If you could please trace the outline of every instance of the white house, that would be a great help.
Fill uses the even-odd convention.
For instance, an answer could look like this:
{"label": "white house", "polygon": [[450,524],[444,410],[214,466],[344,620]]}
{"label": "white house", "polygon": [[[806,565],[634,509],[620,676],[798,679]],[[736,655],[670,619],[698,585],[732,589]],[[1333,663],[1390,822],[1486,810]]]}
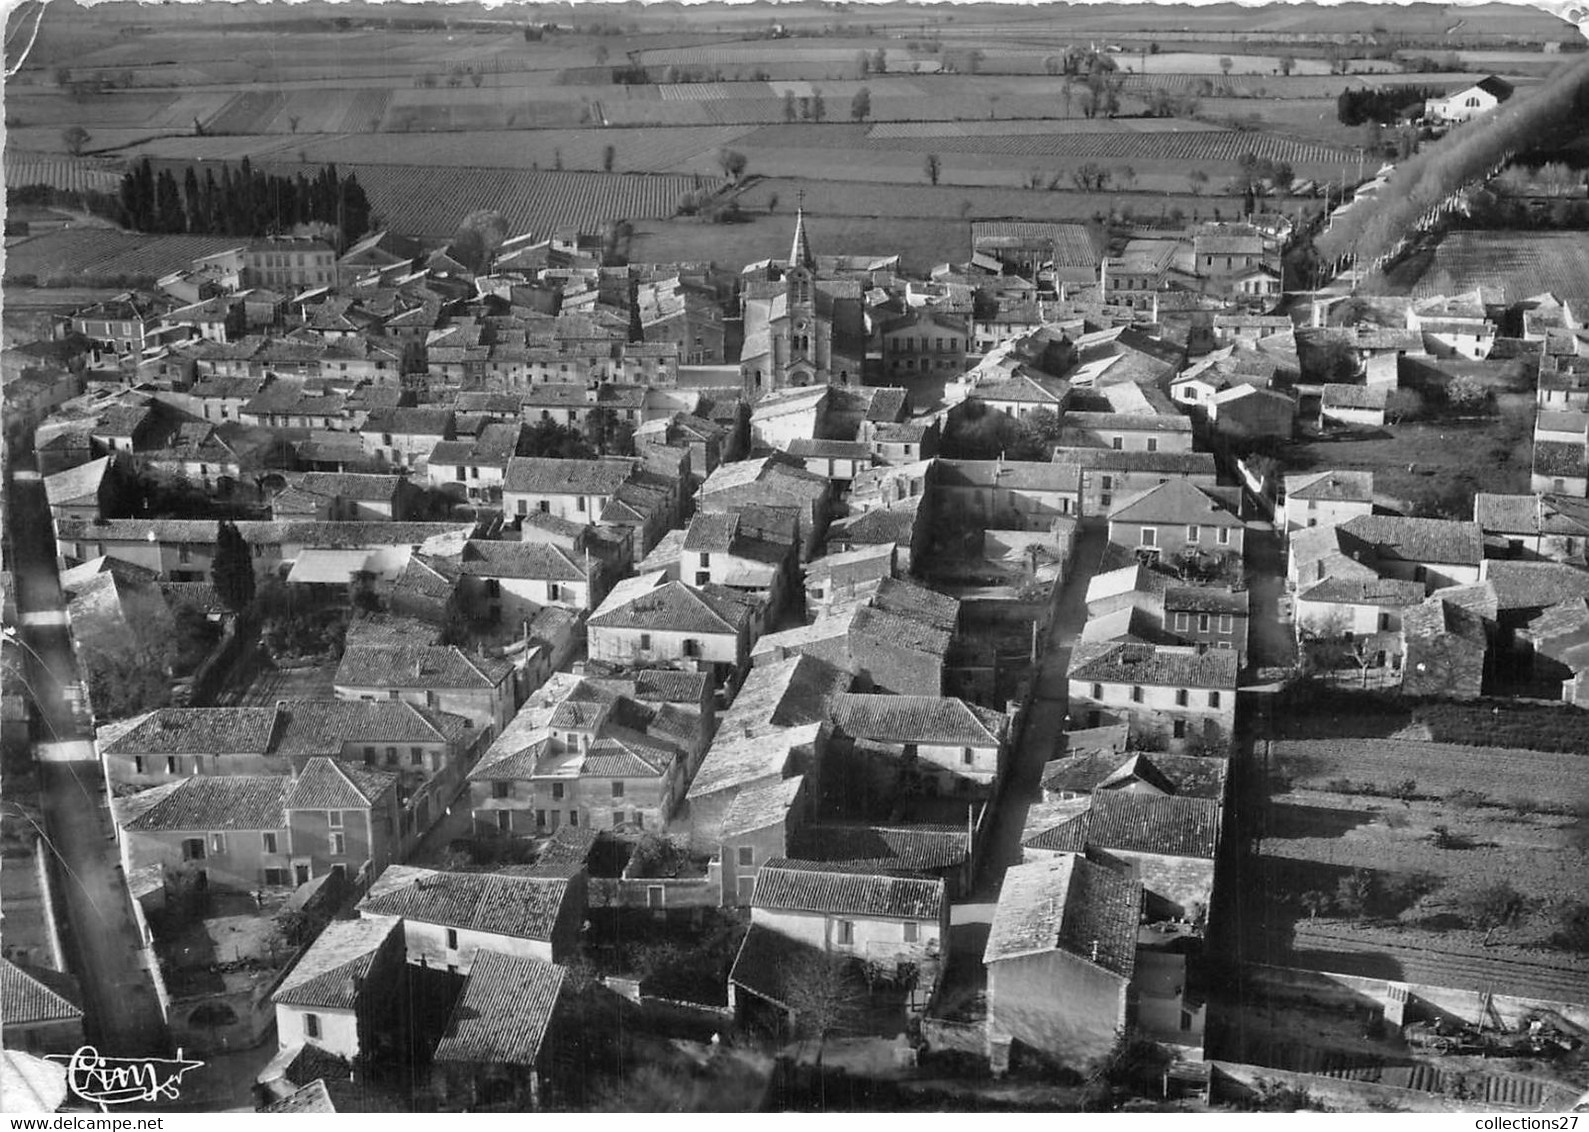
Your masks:
{"label": "white house", "polygon": [[1514,86],[1491,74],[1478,83],[1438,99],[1430,99],[1425,102],[1424,116],[1429,124],[1449,123],[1463,123],[1489,112],[1511,97],[1514,91]]}

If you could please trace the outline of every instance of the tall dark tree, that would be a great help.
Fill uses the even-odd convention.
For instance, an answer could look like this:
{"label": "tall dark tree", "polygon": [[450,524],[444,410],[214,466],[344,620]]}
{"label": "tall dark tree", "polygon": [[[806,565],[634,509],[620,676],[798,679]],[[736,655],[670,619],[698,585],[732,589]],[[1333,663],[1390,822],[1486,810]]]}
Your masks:
{"label": "tall dark tree", "polygon": [[193,166],[189,166],[185,172],[183,183],[183,193],[186,221],[186,230],[191,233],[201,233],[204,229],[203,202],[196,171]]}
{"label": "tall dark tree", "polygon": [[212,567],[212,580],[221,601],[230,611],[241,612],[249,607],[255,596],[255,577],[250,546],[233,522],[224,520],[218,524],[215,556]]}
{"label": "tall dark tree", "polygon": [[179,189],[175,177],[170,170],[162,170],[158,178],[156,186],[155,230],[166,233],[183,233],[186,229],[186,219]]}

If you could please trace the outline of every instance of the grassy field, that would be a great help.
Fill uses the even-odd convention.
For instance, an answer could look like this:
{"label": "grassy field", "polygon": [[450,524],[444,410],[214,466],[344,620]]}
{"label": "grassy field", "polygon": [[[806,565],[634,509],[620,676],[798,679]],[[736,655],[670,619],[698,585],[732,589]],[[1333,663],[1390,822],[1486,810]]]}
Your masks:
{"label": "grassy field", "polygon": [[[1391,740],[1323,739],[1274,743],[1266,755],[1271,781],[1259,861],[1270,943],[1300,965],[1552,998],[1580,999],[1589,981],[1589,956],[1560,945],[1557,936],[1566,902],[1581,898],[1589,853],[1583,819],[1561,787],[1578,779],[1580,756]],[[1479,894],[1505,886],[1515,899],[1493,917]]]}
{"label": "grassy field", "polygon": [[1489,418],[1409,422],[1385,427],[1370,435],[1302,441],[1287,446],[1282,456],[1287,473],[1329,469],[1373,471],[1376,496],[1405,502],[1426,497],[1432,492],[1458,485],[1473,490],[1504,493],[1528,492],[1530,451],[1526,428],[1519,440],[1515,425],[1504,415]]}

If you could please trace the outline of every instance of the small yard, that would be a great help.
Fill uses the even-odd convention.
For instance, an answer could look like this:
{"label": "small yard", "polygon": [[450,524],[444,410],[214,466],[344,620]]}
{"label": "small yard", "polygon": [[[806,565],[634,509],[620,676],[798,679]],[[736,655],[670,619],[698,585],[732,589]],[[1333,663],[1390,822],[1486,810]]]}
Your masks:
{"label": "small yard", "polygon": [[190,893],[169,896],[167,905],[150,916],[151,929],[168,989],[174,997],[221,992],[229,987],[228,976],[274,969],[289,958],[293,950],[282,935],[274,915],[287,894],[268,890],[261,905],[251,895],[240,893]]}
{"label": "small yard", "polygon": [[1470,518],[1474,492],[1525,493],[1529,490],[1531,447],[1527,426],[1514,412],[1500,416],[1406,422],[1371,431],[1302,440],[1285,448],[1283,475],[1329,469],[1373,471],[1376,501],[1410,503],[1415,513],[1449,512],[1450,517]]}

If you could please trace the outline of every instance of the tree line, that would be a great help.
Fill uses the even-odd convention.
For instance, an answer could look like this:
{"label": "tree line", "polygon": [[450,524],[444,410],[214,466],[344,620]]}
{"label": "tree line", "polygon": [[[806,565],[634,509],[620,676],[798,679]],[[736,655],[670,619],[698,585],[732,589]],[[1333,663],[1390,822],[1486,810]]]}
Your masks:
{"label": "tree line", "polygon": [[230,236],[261,236],[286,232],[300,225],[322,225],[337,228],[343,248],[359,239],[370,230],[370,204],[354,173],[340,175],[334,164],[328,164],[310,176],[267,173],[254,168],[245,156],[236,171],[223,164],[218,178],[213,167],[205,167],[202,175],[190,164],[179,178],[169,167],[156,172],[147,157],[123,175],[118,198],[126,225],[142,232]]}
{"label": "tree line", "polygon": [[1444,94],[1439,88],[1404,85],[1379,88],[1345,89],[1339,94],[1337,100],[1337,118],[1343,125],[1354,126],[1367,122],[1392,123],[1402,117],[1408,107],[1415,106],[1421,107],[1427,100],[1439,98]]}

